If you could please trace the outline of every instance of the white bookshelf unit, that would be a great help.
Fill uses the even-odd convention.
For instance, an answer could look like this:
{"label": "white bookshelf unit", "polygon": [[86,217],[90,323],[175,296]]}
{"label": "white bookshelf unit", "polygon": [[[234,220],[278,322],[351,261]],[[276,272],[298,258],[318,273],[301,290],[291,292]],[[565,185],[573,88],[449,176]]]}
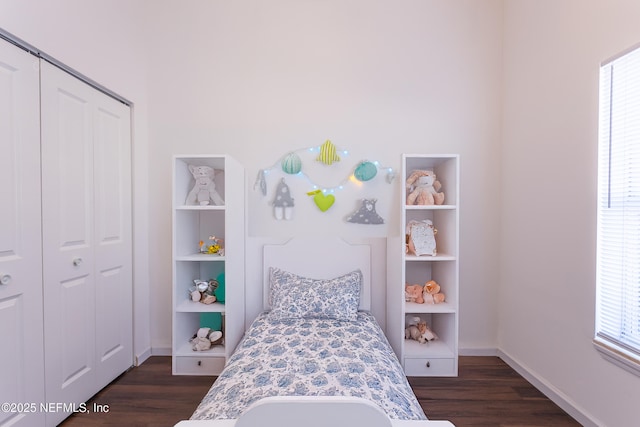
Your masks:
{"label": "white bookshelf unit", "polygon": [[[172,278],[173,298],[172,371],[174,375],[218,375],[244,333],[244,257],[245,225],[244,170],[238,162],[226,155],[179,155],[173,157],[172,238]],[[215,188],[224,201],[221,205],[186,204],[187,197],[195,182],[188,165],[212,167],[215,171]],[[191,301],[190,291],[196,279],[205,280],[219,279],[224,274],[224,301],[207,304]],[[205,351],[193,351],[190,340],[201,326],[214,326],[223,332],[223,343]],[[211,235],[222,239],[224,254],[200,254],[200,240],[207,246]]]}
{"label": "white bookshelf unit", "polygon": [[[403,154],[402,159],[402,197],[400,242],[389,249],[401,252],[400,256],[391,256],[397,261],[400,257],[400,268],[391,269],[396,279],[392,280],[393,304],[401,309],[390,309],[391,315],[400,317],[391,321],[392,325],[401,325],[400,338],[396,338],[394,347],[398,353],[407,376],[457,376],[458,370],[459,242],[459,155],[413,155]],[[440,205],[407,205],[406,180],[414,170],[432,170],[442,185],[441,191],[445,194],[444,204]],[[406,253],[406,227],[410,220],[427,220],[431,220],[437,232],[435,236],[437,252],[437,256],[427,255],[416,256]],[[441,287],[441,291],[446,297],[445,301],[438,304],[405,302],[404,284],[418,284],[423,285],[430,280],[435,280]],[[426,321],[439,339],[425,343],[404,338],[407,315],[417,316]],[[402,276],[399,284],[397,275]]]}

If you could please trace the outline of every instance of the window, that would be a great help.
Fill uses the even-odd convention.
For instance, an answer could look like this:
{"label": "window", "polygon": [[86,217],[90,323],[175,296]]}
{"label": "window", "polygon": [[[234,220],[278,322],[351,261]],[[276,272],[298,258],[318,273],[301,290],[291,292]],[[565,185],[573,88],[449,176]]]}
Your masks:
{"label": "window", "polygon": [[597,286],[596,332],[594,342],[604,356],[626,368],[640,372],[640,47],[601,65],[600,76],[600,106],[598,176]]}

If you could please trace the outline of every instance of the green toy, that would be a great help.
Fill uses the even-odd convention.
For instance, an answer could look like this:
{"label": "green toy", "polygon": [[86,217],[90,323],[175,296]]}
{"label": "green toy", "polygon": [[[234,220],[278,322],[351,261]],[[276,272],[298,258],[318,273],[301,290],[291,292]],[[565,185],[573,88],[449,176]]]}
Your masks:
{"label": "green toy", "polygon": [[220,273],[217,277],[218,287],[214,290],[214,294],[218,302],[223,303],[225,302],[225,277],[224,273]]}

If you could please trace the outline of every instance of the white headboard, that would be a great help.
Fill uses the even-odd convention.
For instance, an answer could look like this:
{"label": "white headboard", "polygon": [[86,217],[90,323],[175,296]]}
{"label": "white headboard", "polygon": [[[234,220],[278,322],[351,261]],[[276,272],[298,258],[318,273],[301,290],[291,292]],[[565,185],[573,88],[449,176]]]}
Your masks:
{"label": "white headboard", "polygon": [[305,277],[317,279],[329,279],[343,275],[357,269],[361,270],[363,278],[359,310],[371,311],[371,249],[369,245],[363,244],[352,244],[336,237],[314,237],[312,238],[293,238],[283,244],[271,245],[264,245],[263,254],[263,306],[265,310],[270,309],[268,302],[269,290],[269,267],[276,267]]}

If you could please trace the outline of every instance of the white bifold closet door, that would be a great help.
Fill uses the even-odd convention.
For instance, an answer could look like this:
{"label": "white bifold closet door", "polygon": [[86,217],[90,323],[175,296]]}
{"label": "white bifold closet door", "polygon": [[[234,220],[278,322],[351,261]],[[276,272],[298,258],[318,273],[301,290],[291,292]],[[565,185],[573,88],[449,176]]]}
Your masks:
{"label": "white bifold closet door", "polygon": [[0,192],[2,199],[0,210],[0,328],[0,403],[9,403],[16,406],[0,411],[0,425],[32,427],[44,425],[44,414],[39,407],[18,407],[30,402],[37,405],[44,400],[44,368],[42,340],[43,310],[42,292],[41,209],[40,186],[39,62],[36,57],[0,39]]}
{"label": "white bifold closet door", "polygon": [[[46,398],[48,402],[84,402],[133,364],[132,355],[132,265],[131,214],[131,156],[130,111],[128,106],[106,95],[49,63],[41,61],[41,99],[42,201],[45,371]],[[62,412],[47,415],[47,425],[55,425],[69,414]]]}

